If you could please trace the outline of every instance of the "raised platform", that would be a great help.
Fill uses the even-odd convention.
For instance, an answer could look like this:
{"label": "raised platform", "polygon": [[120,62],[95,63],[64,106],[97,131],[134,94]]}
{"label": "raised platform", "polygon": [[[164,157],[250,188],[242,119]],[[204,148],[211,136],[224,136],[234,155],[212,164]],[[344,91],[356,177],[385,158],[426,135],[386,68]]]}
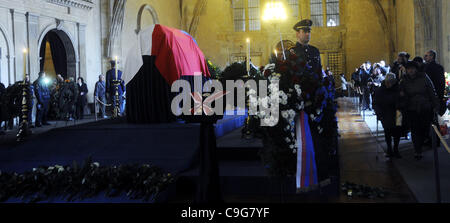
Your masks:
{"label": "raised platform", "polygon": [[[120,119],[115,120],[107,120],[51,130],[42,134],[33,136],[24,143],[4,146],[0,150],[0,170],[8,172],[23,172],[39,166],[62,165],[70,165],[75,161],[80,164],[89,156],[101,165],[136,164],[151,164],[161,167],[164,171],[172,173],[176,178],[176,182],[157,198],[155,202],[164,202],[191,201],[196,191],[196,186],[198,181],[197,150],[199,143],[200,124],[185,124],[181,123],[144,125],[130,124]],[[270,178],[266,173],[258,154],[263,145],[260,139],[254,139],[248,140],[241,137],[241,128],[235,127],[244,122],[235,117],[222,120],[215,126],[222,126],[223,136],[217,139],[221,189],[225,199],[232,196],[254,196],[259,197],[256,201],[269,195],[277,196],[282,193],[286,196],[293,197],[295,193],[295,183],[294,178],[288,178],[283,180]],[[93,203],[98,202],[143,202],[128,199],[125,195],[115,198],[109,198],[99,195],[98,197],[80,201]],[[55,198],[45,202],[66,202],[62,199]],[[18,200],[11,200],[8,202],[21,202]]]}

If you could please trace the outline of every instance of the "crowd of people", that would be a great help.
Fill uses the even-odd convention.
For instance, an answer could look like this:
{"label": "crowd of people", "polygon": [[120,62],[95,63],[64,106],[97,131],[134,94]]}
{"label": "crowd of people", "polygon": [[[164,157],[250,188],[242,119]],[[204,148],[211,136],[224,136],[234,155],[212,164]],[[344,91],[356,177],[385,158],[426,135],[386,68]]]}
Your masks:
{"label": "crowd of people", "polygon": [[[89,92],[87,85],[82,77],[78,77],[75,83],[73,76],[65,79],[59,73],[54,80],[46,76],[45,72],[40,71],[38,77],[34,82],[30,82],[30,77],[27,73],[25,77],[26,82],[29,83],[27,102],[28,112],[27,117],[30,128],[41,127],[44,125],[50,125],[48,120],[66,120],[68,121],[84,119],[85,111],[88,103],[87,96]],[[4,129],[12,129],[14,124],[14,118],[18,117],[22,119],[21,109],[22,105],[22,88],[20,84],[24,81],[20,81],[7,87],[0,83],[0,127],[4,121]],[[99,75],[99,80],[95,83],[94,98],[99,111],[99,117],[108,119],[106,105],[115,106],[115,95],[116,88],[113,83],[116,78],[115,63],[113,60],[111,66],[106,75],[106,81],[104,75]],[[125,102],[124,98],[125,94],[125,85],[121,79],[122,73],[120,70],[117,72],[120,83],[118,87],[119,94],[119,115],[124,115]],[[35,121],[32,125],[33,108],[35,105]],[[0,129],[2,133],[3,129]]]}
{"label": "crowd of people", "polygon": [[[377,117],[381,122],[385,133],[385,137],[387,148],[386,154],[388,158],[401,158],[398,148],[401,136],[406,136],[410,131],[415,153],[414,157],[418,160],[422,159],[422,147],[426,144],[431,144],[431,133],[430,129],[432,123],[438,124],[438,117],[444,115],[447,109],[446,103],[445,82],[444,68],[436,62],[437,53],[433,50],[426,52],[424,58],[418,56],[410,60],[410,54],[406,52],[399,53],[397,59],[392,66],[387,66],[383,60],[372,65],[369,61],[362,64],[351,76],[354,91],[359,95],[361,104],[363,110],[373,110]],[[393,139],[394,145],[391,144]]]}

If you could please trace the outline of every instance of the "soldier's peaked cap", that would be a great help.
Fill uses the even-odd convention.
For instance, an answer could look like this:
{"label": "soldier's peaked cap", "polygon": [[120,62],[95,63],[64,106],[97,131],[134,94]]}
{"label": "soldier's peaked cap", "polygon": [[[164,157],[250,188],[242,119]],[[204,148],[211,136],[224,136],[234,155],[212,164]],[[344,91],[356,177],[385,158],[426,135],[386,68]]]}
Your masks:
{"label": "soldier's peaked cap", "polygon": [[312,21],[308,19],[303,19],[305,20],[302,20],[294,25],[293,29],[296,31],[299,31],[301,29],[308,31],[312,30],[311,29],[311,27],[313,23]]}

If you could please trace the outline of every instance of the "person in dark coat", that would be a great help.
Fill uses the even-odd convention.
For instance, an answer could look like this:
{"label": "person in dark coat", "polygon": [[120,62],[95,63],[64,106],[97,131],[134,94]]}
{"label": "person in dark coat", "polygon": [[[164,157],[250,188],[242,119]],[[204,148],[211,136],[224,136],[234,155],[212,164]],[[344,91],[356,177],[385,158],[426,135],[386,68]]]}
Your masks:
{"label": "person in dark coat", "polygon": [[87,96],[88,90],[87,86],[84,82],[84,79],[81,77],[80,76],[77,80],[78,84],[77,82],[78,93],[76,107],[76,118],[79,119],[83,119],[84,117],[84,107],[86,106],[87,102]]}
{"label": "person in dark coat", "polygon": [[398,55],[397,59],[394,63],[391,70],[392,73],[396,74],[397,79],[400,80],[405,72],[405,67],[404,67],[409,60],[410,56],[407,52],[400,52]]}
{"label": "person in dark coat", "polygon": [[420,72],[424,72],[425,70],[425,66],[424,59],[421,57],[415,57],[412,61],[416,62],[419,66],[419,70]]}
{"label": "person in dark coat", "polygon": [[369,84],[371,76],[370,72],[370,68],[368,64],[364,63],[366,64],[363,64],[360,70],[361,86],[361,88],[363,96],[363,110],[371,110],[370,104],[371,106],[370,99],[370,84]]}
{"label": "person in dark coat", "polygon": [[99,81],[97,81],[95,85],[94,96],[97,103],[100,109],[99,109],[101,112],[101,116],[99,117],[107,118],[106,113],[105,105],[106,103],[106,90],[105,79],[103,75],[99,75]]}
{"label": "person in dark coat", "polygon": [[[395,74],[390,73],[386,75],[385,81],[382,81],[381,86],[375,90],[373,101],[373,107],[378,118],[381,122],[384,130],[385,135],[385,139],[387,147],[387,157],[390,158],[392,157],[401,158],[398,148],[400,140],[402,130],[401,129],[401,121],[399,116],[397,119],[398,107],[398,103],[400,95],[400,90],[397,79]],[[392,149],[392,139],[394,139],[394,146]]]}
{"label": "person in dark coat", "polygon": [[423,72],[419,72],[419,65],[415,62],[411,61],[406,64],[406,75],[403,76],[400,85],[401,106],[404,110],[407,117],[408,123],[411,127],[412,139],[415,151],[415,158],[419,160],[422,158],[422,148],[424,140],[429,133],[431,126],[431,124],[435,117],[435,115],[439,109],[439,101],[432,82],[428,76]]}
{"label": "person in dark coat", "polygon": [[78,99],[78,89],[77,82],[76,84],[73,77],[69,77],[69,78],[65,80],[61,87],[59,91],[58,102],[59,111],[61,112],[60,117],[61,118],[67,121],[71,121],[74,120],[76,111],[76,107]]}
{"label": "person in dark coat", "polygon": [[446,110],[446,102],[444,97],[445,85],[445,77],[444,70],[443,66],[442,66],[436,62],[437,53],[433,50],[431,50],[426,53],[424,58],[426,63],[425,66],[425,72],[429,77],[433,83],[440,103],[439,115],[441,116],[445,114]]}
{"label": "person in dark coat", "polygon": [[47,115],[49,106],[50,98],[50,91],[47,85],[50,84],[46,82],[45,73],[41,71],[39,74],[39,78],[33,83],[34,87],[34,91],[36,98],[37,103],[36,106],[36,116],[35,127],[40,127],[43,125],[50,125],[47,121]]}

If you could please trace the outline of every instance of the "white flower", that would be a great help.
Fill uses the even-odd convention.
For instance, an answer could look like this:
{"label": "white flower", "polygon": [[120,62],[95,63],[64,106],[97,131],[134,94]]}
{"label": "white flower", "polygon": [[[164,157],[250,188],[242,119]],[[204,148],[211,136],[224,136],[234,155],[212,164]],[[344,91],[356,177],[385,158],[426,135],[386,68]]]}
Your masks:
{"label": "white flower", "polygon": [[254,89],[250,89],[248,92],[248,95],[253,95],[257,93]]}
{"label": "white flower", "polygon": [[296,90],[300,89],[300,85],[296,84],[295,83],[294,87]]}
{"label": "white flower", "polygon": [[298,150],[294,149],[292,150],[295,155],[297,152],[297,151]]}
{"label": "white flower", "polygon": [[35,172],[38,170],[35,168],[33,168],[32,171]]}
{"label": "white flower", "polygon": [[268,102],[269,102],[269,98],[267,97],[263,97],[265,98],[260,99],[260,101],[259,101],[261,106],[264,108],[268,108],[269,107]]}
{"label": "white flower", "polygon": [[265,117],[266,114],[265,111],[260,111],[260,115],[263,117]]}
{"label": "white flower", "polygon": [[49,169],[47,170],[52,170],[56,168],[52,166],[51,166],[47,168]]}
{"label": "white flower", "polygon": [[256,97],[249,97],[249,102],[254,105],[257,104],[258,101],[257,101]]}
{"label": "white flower", "polygon": [[294,149],[295,147],[292,143],[289,147],[290,149]]}
{"label": "white flower", "polygon": [[94,162],[93,165],[97,167],[99,167],[100,166],[98,162]]}
{"label": "white flower", "polygon": [[281,113],[283,118],[286,119],[290,116],[289,115],[288,111],[282,111]]}
{"label": "white flower", "polygon": [[293,117],[297,114],[296,113],[293,109],[289,109],[291,110],[288,110],[289,115],[292,117]]}

